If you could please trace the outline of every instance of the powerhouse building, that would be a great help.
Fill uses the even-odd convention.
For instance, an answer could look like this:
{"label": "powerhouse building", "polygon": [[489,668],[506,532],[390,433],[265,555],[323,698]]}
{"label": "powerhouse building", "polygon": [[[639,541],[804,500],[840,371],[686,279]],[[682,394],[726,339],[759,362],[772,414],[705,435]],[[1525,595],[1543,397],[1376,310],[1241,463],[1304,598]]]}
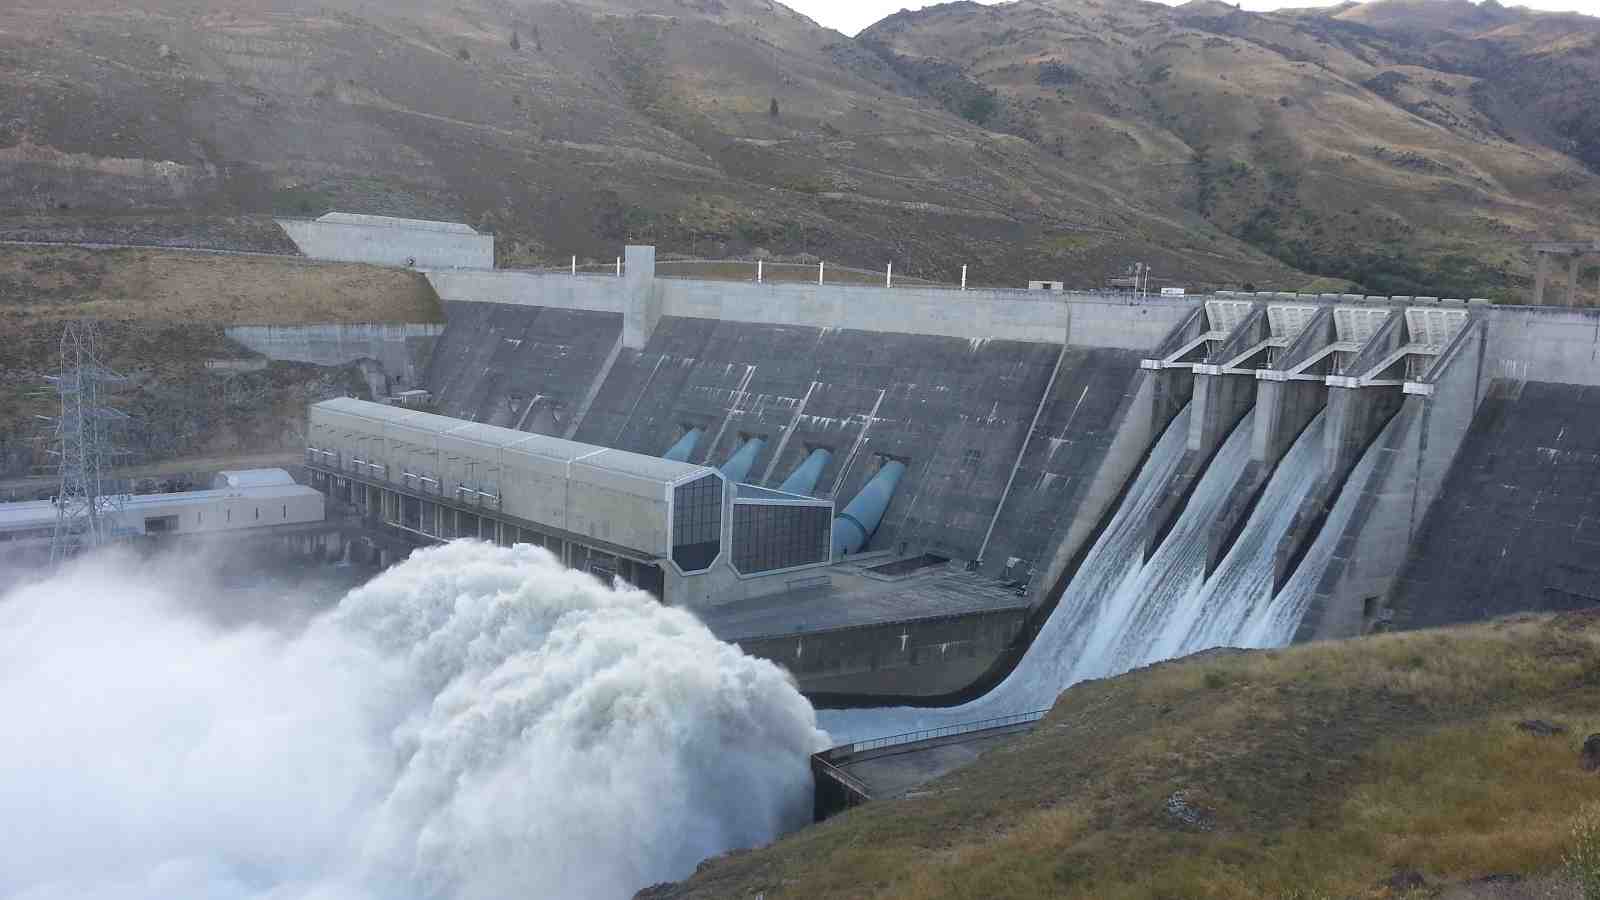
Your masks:
{"label": "powerhouse building", "polygon": [[315,403],[309,410],[306,461],[313,483],[387,525],[426,541],[477,538],[507,545],[530,543],[546,547],[570,567],[628,581],[675,605],[702,606],[786,591],[803,582],[808,570],[829,564],[833,501],[736,483],[715,468],[348,398]]}

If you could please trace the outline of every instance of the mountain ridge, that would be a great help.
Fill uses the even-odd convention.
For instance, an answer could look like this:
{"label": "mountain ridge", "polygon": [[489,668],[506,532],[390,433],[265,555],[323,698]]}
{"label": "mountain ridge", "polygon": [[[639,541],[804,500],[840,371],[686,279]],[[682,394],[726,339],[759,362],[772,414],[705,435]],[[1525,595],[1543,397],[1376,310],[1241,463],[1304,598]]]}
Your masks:
{"label": "mountain ridge", "polygon": [[[892,15],[851,39],[766,0],[466,1],[446,8],[423,2],[103,0],[24,1],[0,12],[0,184],[7,219],[93,222],[131,215],[313,215],[331,209],[464,220],[499,234],[504,265],[611,256],[622,241],[655,242],[664,254],[816,257],[950,281],[965,262],[981,284],[1058,277],[1088,287],[1140,260],[1174,283],[1216,287],[1363,287],[1374,292],[1517,295],[1530,276],[1521,240],[1584,234],[1600,228],[1599,137],[1588,74],[1600,47],[1554,36],[1549,20],[1490,9],[1500,24],[1472,31],[1449,0],[1426,0],[1418,14],[1400,0],[1327,11],[1256,14],[1201,0],[1178,7],[1063,0],[984,7],[965,2]],[[1448,24],[1448,39],[1425,49],[1406,27],[1351,20],[1351,15]],[[1533,76],[1494,74],[1510,61],[1539,67]],[[1354,197],[1369,213],[1330,212]],[[1557,75],[1568,88],[1540,92]]]}

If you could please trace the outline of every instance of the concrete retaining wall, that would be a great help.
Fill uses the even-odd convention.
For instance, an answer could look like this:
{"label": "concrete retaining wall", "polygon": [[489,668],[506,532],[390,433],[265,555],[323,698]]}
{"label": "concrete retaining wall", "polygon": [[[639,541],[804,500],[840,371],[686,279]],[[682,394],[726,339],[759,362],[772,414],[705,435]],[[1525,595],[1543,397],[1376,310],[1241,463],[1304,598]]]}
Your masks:
{"label": "concrete retaining wall", "polygon": [[432,271],[425,275],[442,300],[480,302],[617,313],[622,313],[629,303],[623,280],[609,275],[577,275],[500,271]]}
{"label": "concrete retaining wall", "polygon": [[1521,383],[1502,379],[1493,382],[1435,502],[1413,539],[1405,568],[1388,601],[1397,627],[1430,627],[1478,620],[1526,610],[1585,609],[1600,603],[1600,434],[1600,388],[1544,382]]}
{"label": "concrete retaining wall", "polygon": [[1183,298],[1146,298],[1138,302],[1126,295],[1067,295],[1020,291],[883,288],[869,286],[707,281],[670,278],[636,278],[499,271],[495,272],[430,272],[427,276],[442,299],[625,313],[633,312],[640,323],[638,335],[630,334],[625,346],[641,348],[650,336],[656,316],[698,318],[747,323],[951,337],[1023,341],[1148,351],[1194,310],[1195,300]]}
{"label": "concrete retaining wall", "polygon": [[[776,486],[818,446],[832,453],[815,493],[845,503],[871,478],[884,455],[904,461],[908,469],[870,546],[891,547],[900,541],[957,559],[975,559],[1049,382],[1061,348],[1045,344],[754,324],[664,316],[646,348],[621,351],[576,433],[576,440],[658,456],[690,427],[703,433],[689,460],[719,467],[748,436],[767,440],[752,469],[751,481]],[[1122,385],[1107,385],[1108,396],[1095,395],[1083,420],[1100,433],[1121,397]],[[1104,384],[1076,364],[1068,370],[1083,379],[1065,402],[1081,401],[1084,386]],[[1064,449],[1060,464],[1079,477],[1089,462]],[[1103,435],[1087,435],[1084,443],[1104,447]],[[1043,440],[1041,450],[1071,442]],[[1123,379],[1132,372],[1132,359],[1123,361]],[[1024,485],[1019,504],[1034,484]]]}
{"label": "concrete retaining wall", "polygon": [[[304,255],[310,258],[416,268],[470,268],[491,269],[494,265],[494,236],[461,231],[406,227],[401,224],[362,224],[354,222],[289,219],[278,219],[278,223]],[[407,220],[384,220],[380,217],[368,217],[377,222],[402,223]]]}
{"label": "concrete retaining wall", "polygon": [[1513,382],[1547,382],[1580,385],[1600,385],[1600,309],[1580,309],[1545,307],[1492,307],[1484,311],[1487,348],[1483,367],[1478,378],[1480,395],[1486,393],[1490,380],[1501,379]]}
{"label": "concrete retaining wall", "polygon": [[1029,439],[983,560],[986,575],[1029,583],[1031,599],[1037,601],[1040,591],[1052,584],[1121,489],[1151,441],[1149,425],[1150,381],[1138,367],[1140,354],[1133,351],[1068,348],[1041,415]]}
{"label": "concrete retaining wall", "polygon": [[744,639],[737,642],[745,652],[776,662],[796,675],[801,690],[860,694],[931,695],[960,689],[981,675],[1018,633],[1028,610],[1016,608],[765,638]]}
{"label": "concrete retaining wall", "polygon": [[362,359],[377,360],[391,378],[407,385],[419,384],[435,339],[445,331],[445,325],[420,323],[416,324],[339,324],[292,326],[234,326],[224,329],[227,337],[270,359],[328,366],[344,365]]}
{"label": "concrete retaining wall", "polygon": [[1432,396],[1406,395],[1400,410],[1378,436],[1373,452],[1379,453],[1372,474],[1362,482],[1346,481],[1343,491],[1357,491],[1355,512],[1337,537],[1338,545],[1299,631],[1298,640],[1361,634],[1369,615],[1378,613],[1400,574],[1421,523],[1458,453],[1479,403],[1477,378],[1487,344],[1481,327],[1469,326],[1434,366],[1428,377],[1433,387]]}
{"label": "concrete retaining wall", "polygon": [[424,378],[439,414],[558,437],[570,437],[583,414],[585,401],[605,377],[608,361],[619,347],[621,316],[610,313],[484,303],[448,302],[445,307],[449,326],[437,343]]}

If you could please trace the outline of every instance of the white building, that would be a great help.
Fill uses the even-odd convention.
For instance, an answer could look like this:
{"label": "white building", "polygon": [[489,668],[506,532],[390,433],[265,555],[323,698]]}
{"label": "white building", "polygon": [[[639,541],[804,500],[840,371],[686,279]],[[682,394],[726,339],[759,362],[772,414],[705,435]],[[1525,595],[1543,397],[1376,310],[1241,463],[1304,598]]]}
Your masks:
{"label": "white building", "polygon": [[[108,523],[114,532],[126,536],[171,535],[235,532],[274,526],[323,522],[326,497],[316,489],[294,483],[287,473],[281,470],[241,470],[217,476],[219,487],[209,490],[124,496],[119,517]],[[57,520],[57,508],[52,500],[0,504],[0,543],[15,549],[50,543]],[[224,476],[231,476],[241,486],[228,486]]]}
{"label": "white building", "polygon": [[833,502],[730,483],[716,469],[343,397],[314,404],[309,411],[307,459],[315,483],[387,525],[429,541],[473,537],[504,544],[534,543],[548,548],[572,568],[620,577],[676,605],[703,606],[786,590],[794,572],[828,564]]}

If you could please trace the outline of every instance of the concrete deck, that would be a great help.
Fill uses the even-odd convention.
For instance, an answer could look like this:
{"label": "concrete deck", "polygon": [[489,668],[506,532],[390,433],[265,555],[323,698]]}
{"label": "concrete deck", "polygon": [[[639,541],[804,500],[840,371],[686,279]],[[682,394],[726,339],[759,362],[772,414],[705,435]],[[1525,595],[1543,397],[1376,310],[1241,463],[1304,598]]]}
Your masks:
{"label": "concrete deck", "polygon": [[835,765],[866,785],[872,799],[879,800],[901,796],[950,772],[970,764],[983,754],[1013,739],[1015,735],[1033,730],[1037,723],[1031,722],[1014,726],[916,742],[871,752],[851,761]]}
{"label": "concrete deck", "polygon": [[[1027,600],[1001,583],[982,575],[948,567],[923,569],[905,577],[876,577],[854,564],[838,565],[824,570],[832,583],[695,611],[719,639],[733,641],[977,613],[1026,609]],[[862,561],[867,566],[883,564],[889,558]]]}

